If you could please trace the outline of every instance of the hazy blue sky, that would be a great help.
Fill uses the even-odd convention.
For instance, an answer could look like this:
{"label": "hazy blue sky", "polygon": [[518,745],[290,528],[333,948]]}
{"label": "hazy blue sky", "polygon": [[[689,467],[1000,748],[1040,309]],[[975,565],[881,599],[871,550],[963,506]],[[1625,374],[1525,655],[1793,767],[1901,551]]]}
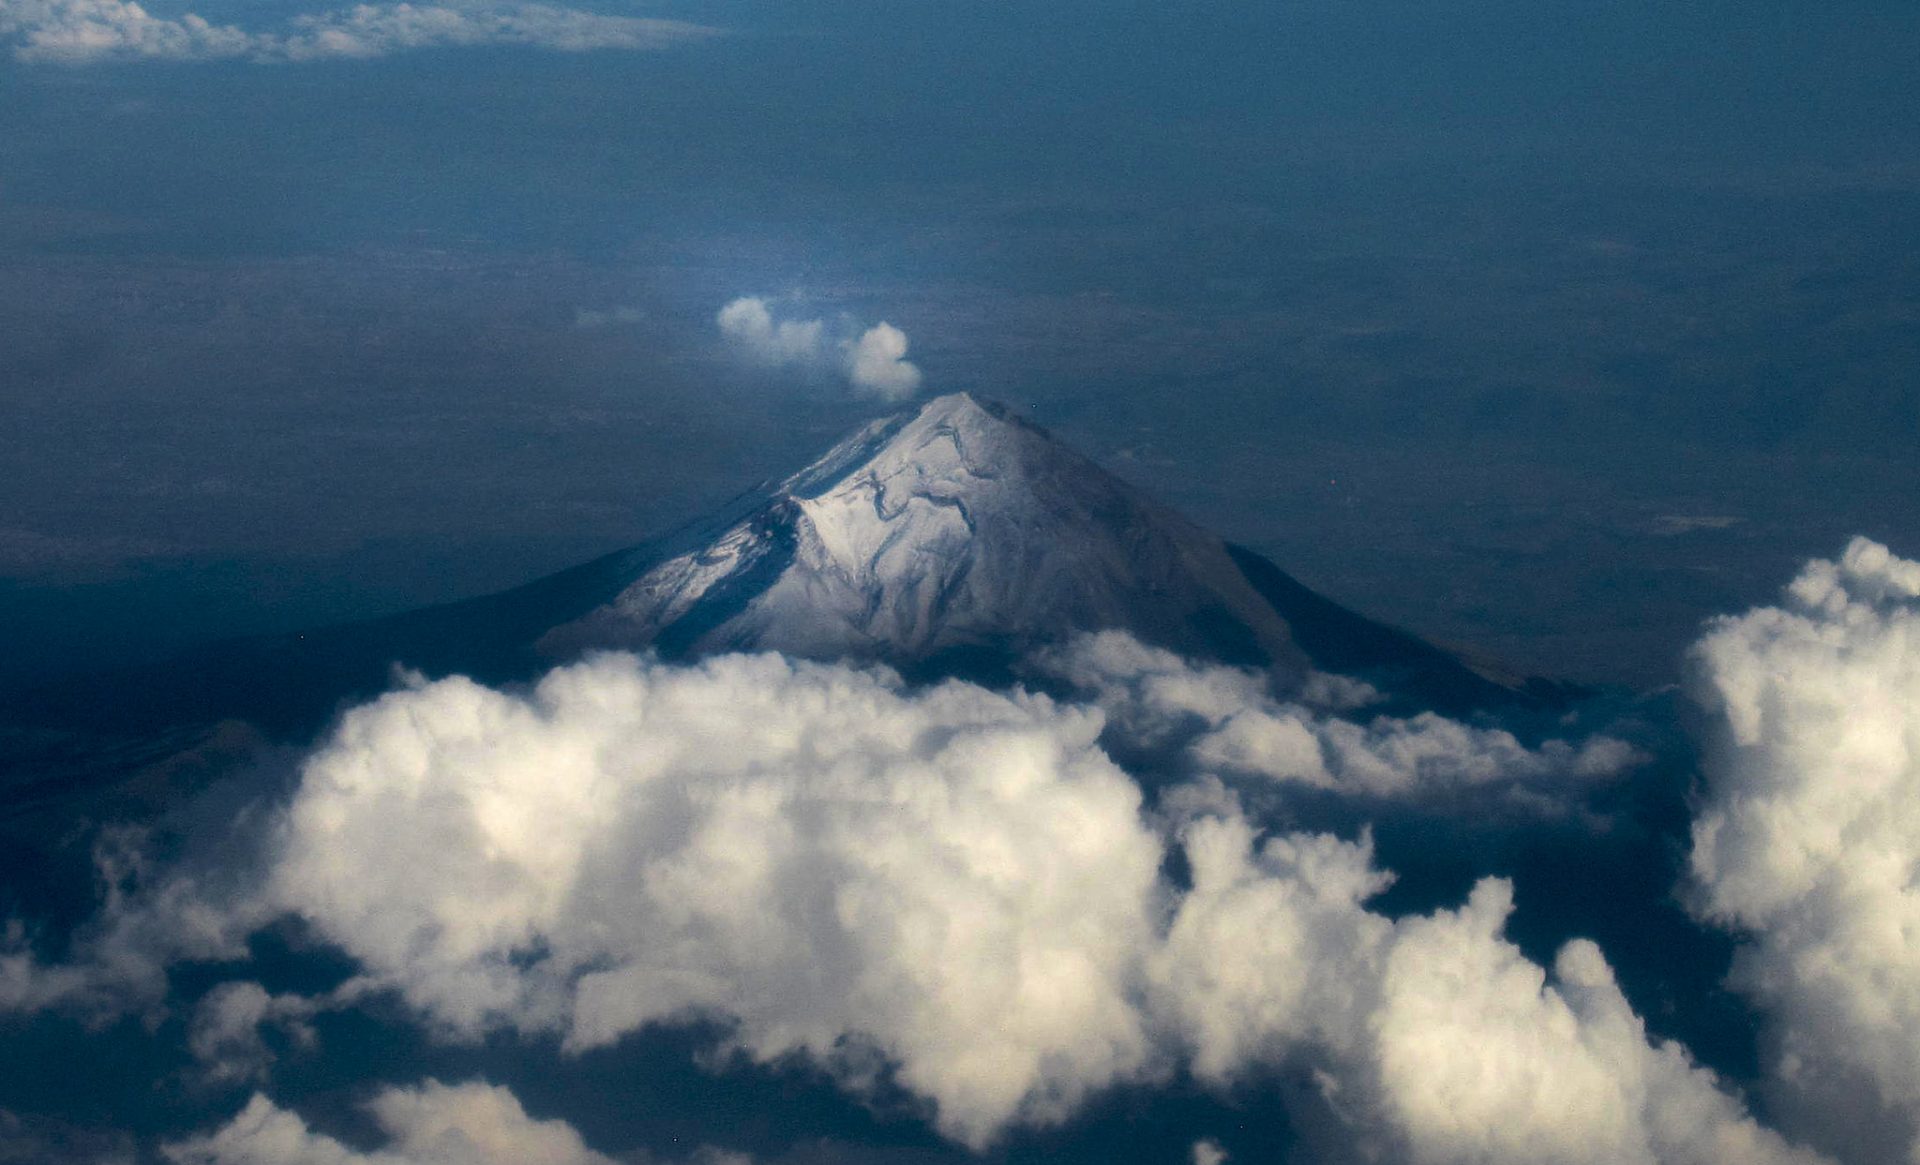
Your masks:
{"label": "hazy blue sky", "polygon": [[211,38],[48,56],[60,3],[0,3],[0,414],[0,622],[11,674],[97,662],[211,634],[341,617],[494,589],[637,539],[805,458],[873,406],[826,379],[744,368],[722,349],[712,313],[738,294],[791,295],[812,314],[889,320],[906,331],[929,390],[962,387],[1007,400],[1212,525],[1372,614],[1579,676],[1658,682],[1702,615],[1765,597],[1798,561],[1858,532],[1920,544],[1914,442],[1920,423],[1919,13],[1911,3],[828,3],[692,2],[596,12],[710,27],[634,47],[629,25],[580,25],[612,46],[574,53],[526,43],[448,45],[369,25],[353,58],[321,54],[296,5],[224,2],[192,10],[254,38],[243,51]]}

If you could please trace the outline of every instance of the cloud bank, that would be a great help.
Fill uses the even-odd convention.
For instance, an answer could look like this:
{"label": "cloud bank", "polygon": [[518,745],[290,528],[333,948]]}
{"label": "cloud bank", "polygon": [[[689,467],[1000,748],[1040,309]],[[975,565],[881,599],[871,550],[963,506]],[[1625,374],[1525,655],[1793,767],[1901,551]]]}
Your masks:
{"label": "cloud bank", "polygon": [[1602,735],[1575,744],[1553,739],[1532,750],[1505,730],[1470,726],[1428,712],[1408,718],[1375,716],[1363,724],[1347,717],[1381,698],[1370,686],[1344,677],[1314,674],[1290,701],[1269,694],[1267,676],[1248,669],[1193,663],[1119,632],[1101,632],[1043,653],[1037,662],[1043,670],[1090,694],[1134,744],[1179,743],[1194,771],[1252,776],[1371,799],[1420,802],[1455,801],[1467,792],[1484,792],[1510,805],[1535,809],[1566,809],[1599,784],[1616,777],[1645,759],[1625,741]]}
{"label": "cloud bank", "polygon": [[[1569,943],[1549,973],[1503,938],[1512,889],[1488,879],[1460,910],[1394,920],[1366,906],[1392,879],[1375,865],[1369,840],[1299,832],[1264,837],[1218,782],[1180,789],[1155,812],[1097,743],[1107,722],[1100,709],[954,682],[913,691],[888,672],[736,655],[685,668],[611,654],[558,670],[521,696],[453,678],[396,692],[351,713],[306,764],[298,792],[275,824],[259,901],[238,908],[243,920],[295,915],[360,968],[340,996],[392,991],[441,1039],[469,1040],[499,1029],[552,1038],[564,1052],[605,1046],[652,1023],[719,1020],[730,1048],[761,1062],[802,1054],[860,1093],[883,1064],[949,1138],[984,1148],[1011,1128],[1063,1121],[1101,1088],[1156,1082],[1182,1065],[1222,1089],[1276,1067],[1309,1065],[1355,1159],[1374,1153],[1411,1162],[1816,1162],[1755,1123],[1734,1096],[1676,1045],[1649,1038],[1592,943]],[[302,1004],[241,984],[201,1006],[206,1060],[258,1071],[254,1026],[302,1019]],[[257,1099],[234,1124],[187,1148],[205,1159],[268,1134],[305,1145],[299,1119]],[[1175,883],[1163,871],[1177,849],[1192,877]],[[411,1125],[385,1124],[406,1161]]]}
{"label": "cloud bank", "polygon": [[874,1051],[898,1066],[899,1083],[938,1104],[938,1124],[953,1137],[980,1144],[1008,1122],[1064,1117],[1087,1091],[1142,1070],[1150,1048],[1141,1017],[1130,1004],[1135,953],[1149,941],[1161,848],[1139,821],[1139,789],[1096,748],[1097,713],[954,683],[914,697],[884,674],[736,656],[681,670],[610,655],[553,673],[525,700],[454,679],[392,696],[349,715],[338,734],[309,764],[270,883],[275,904],[307,920],[450,1035],[472,1037],[496,1025],[557,1033],[571,1050],[605,1045],[649,1023],[716,1014],[731,1019],[736,1047],[763,1062],[802,1051],[856,1081]]}
{"label": "cloud bank", "polygon": [[883,321],[863,329],[856,325],[835,330],[823,319],[777,320],[769,300],[759,297],[742,297],[729,302],[716,314],[716,323],[729,344],[748,359],[769,367],[797,367],[832,371],[842,376],[857,393],[886,401],[901,401],[915,395],[922,382],[922,372],[906,358],[909,342],[903,331]]}
{"label": "cloud bank", "polygon": [[649,50],[715,35],[712,29],[679,21],[611,15],[538,3],[365,4],[297,16],[288,31],[266,32],[211,22],[191,12],[177,17],[154,16],[134,0],[0,0],[0,40],[11,42],[14,56],[21,61],[76,65],[112,60],[150,59],[180,61],[234,59],[291,62],[331,59],[366,59],[419,48],[514,45],[570,52],[598,50]]}
{"label": "cloud bank", "polygon": [[1865,539],[1855,539],[1837,561],[1815,561],[1790,585],[1784,604],[1717,621],[1693,652],[1695,694],[1717,723],[1708,754],[1706,797],[1694,825],[1691,870],[1699,913],[1748,937],[1732,979],[1773,1020],[1772,1071],[1800,1120],[1860,1160],[1920,1160],[1920,892],[1914,871],[1920,870],[1920,567]]}
{"label": "cloud bank", "polygon": [[[166,964],[182,958],[245,959],[245,935],[283,917],[350,959],[354,976],[324,996],[274,995],[256,983],[225,983],[198,1000],[188,1046],[211,1082],[270,1082],[275,1064],[263,1027],[310,1042],[317,1014],[381,995],[400,1000],[430,1038],[458,1043],[517,1032],[532,1055],[581,1054],[658,1024],[708,1021],[726,1051],[765,1063],[804,1057],[855,1095],[903,1088],[947,1138],[983,1150],[1015,1129],[1061,1123],[1113,1086],[1154,1087],[1182,1071],[1224,1092],[1290,1073],[1317,1082],[1310,1127],[1334,1129],[1315,1160],[1497,1165],[1825,1161],[1755,1122],[1738,1096],[1679,1045],[1648,1034],[1594,943],[1574,940],[1543,968],[1506,938],[1513,886],[1485,878],[1458,909],[1394,918],[1369,905],[1392,882],[1367,837],[1261,829],[1222,781],[1203,773],[1151,804],[1100,743],[1113,730],[1149,734],[1176,720],[1202,742],[1239,716],[1278,718],[1319,737],[1320,769],[1241,773],[1379,801],[1510,782],[1586,784],[1577,751],[1528,750],[1459,725],[1419,724],[1420,748],[1400,752],[1363,737],[1365,764],[1342,756],[1333,714],[1273,700],[1252,672],[1194,666],[1123,639],[1095,637],[1055,656],[1102,705],[952,682],[916,690],[888,671],[741,655],[681,667],[621,653],[595,656],[512,693],[458,678],[415,683],[350,712],[304,763],[291,800],[251,826],[258,865],[227,878],[152,878],[109,904],[76,966],[45,967],[16,952],[14,1009],[166,991]],[[391,1143],[369,1156],[337,1144],[263,1096],[213,1133],[168,1147],[174,1161],[439,1162],[442,1143],[482,1163],[494,1142],[597,1162],[566,1126],[532,1121],[499,1089],[382,1092],[374,1114]],[[1336,706],[1366,699],[1357,686],[1320,679],[1308,690]]]}

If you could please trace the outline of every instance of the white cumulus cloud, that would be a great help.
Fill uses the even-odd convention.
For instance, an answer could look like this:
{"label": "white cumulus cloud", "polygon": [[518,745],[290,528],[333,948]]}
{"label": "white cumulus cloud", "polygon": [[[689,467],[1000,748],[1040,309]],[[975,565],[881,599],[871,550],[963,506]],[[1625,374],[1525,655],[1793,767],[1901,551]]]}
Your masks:
{"label": "white cumulus cloud", "polygon": [[1807,1122],[1863,1160],[1920,1159],[1920,861],[1920,563],[1898,558],[1876,542],[1856,538],[1837,561],[1815,561],[1791,584],[1784,604],[1717,621],[1694,649],[1695,691],[1717,724],[1708,752],[1706,798],[1695,820],[1691,871],[1698,910],[1749,938],[1734,968],[1734,984],[1772,1017],[1772,1070]]}
{"label": "white cumulus cloud", "polygon": [[[82,951],[144,951],[124,979],[151,991],[168,958],[217,948],[242,958],[236,937],[285,915],[353,960],[358,974],[325,997],[302,1001],[239,982],[201,1000],[189,1048],[217,1079],[257,1078],[272,1067],[261,1025],[281,1024],[296,1039],[308,1015],[390,992],[442,1040],[518,1031],[532,1054],[585,1052],[660,1023],[714,1020],[730,1049],[760,1062],[802,1056],[857,1092],[884,1077],[924,1101],[934,1126],[965,1145],[985,1148],[1011,1127],[1058,1123],[1110,1085],[1150,1085],[1182,1067],[1215,1087],[1305,1068],[1347,1156],[1420,1165],[1700,1165],[1722,1161],[1806,1165],[1819,1160],[1756,1124],[1735,1095],[1677,1045],[1651,1036],[1621,994],[1598,947],[1576,940],[1544,969],[1504,938],[1512,887],[1487,879],[1460,910],[1394,919],[1368,905],[1391,881],[1366,836],[1262,832],[1219,780],[1198,779],[1146,807],[1140,788],[1102,749],[1102,708],[953,682],[916,690],[889,672],[757,656],[723,656],[689,667],[613,653],[555,670],[528,691],[502,692],[460,678],[416,683],[348,713],[303,766],[292,800],[258,825],[262,866],[245,884],[156,880],[152,921],[118,923]],[[175,1161],[361,1160],[261,1097],[230,1125],[174,1148]],[[1267,700],[1249,672],[1191,669],[1155,673],[1177,692],[1122,715]],[[393,1144],[371,1161],[428,1161],[425,1109],[450,1111],[452,1099],[429,1090],[375,1109]],[[461,1129],[527,1126],[503,1093],[478,1092]],[[34,975],[112,981],[84,968],[50,967]],[[244,1156],[269,1143],[294,1156]],[[567,1153],[585,1148],[540,1125]],[[135,895],[109,913],[137,917]]]}
{"label": "white cumulus cloud", "polygon": [[1462,909],[1390,921],[1360,905],[1390,878],[1374,868],[1369,846],[1301,834],[1260,840],[1243,819],[1201,816],[1182,831],[1195,885],[1180,905],[1154,975],[1159,1001],[1191,1042],[1194,1070],[1203,1079],[1228,1082],[1255,1065],[1308,1064],[1345,1131],[1328,1153],[1422,1165],[1707,1165],[1724,1162],[1812,1165],[1825,1159],[1791,1145],[1755,1122],[1737,1099],[1675,1043],[1651,1039],[1616,985],[1598,947],[1579,939],[1562,947],[1551,975],[1502,937],[1513,890],[1503,879],[1484,879]]}
{"label": "white cumulus cloud", "polygon": [[1253,775],[1371,798],[1441,798],[1472,789],[1491,790],[1516,803],[1550,809],[1576,799],[1596,783],[1619,775],[1644,760],[1628,743],[1602,734],[1576,744],[1552,740],[1530,749],[1505,730],[1472,726],[1429,713],[1403,718],[1377,716],[1363,722],[1348,718],[1379,695],[1359,682],[1316,673],[1292,701],[1270,695],[1266,676],[1251,670],[1191,662],[1112,630],[1082,637],[1041,657],[1044,669],[1095,695],[1123,729],[1148,742],[1182,741],[1193,764],[1203,770]]}
{"label": "white cumulus cloud", "polygon": [[824,321],[818,319],[776,321],[767,300],[757,297],[744,297],[728,302],[717,314],[716,322],[725,337],[754,359],[771,366],[812,363],[823,359],[828,351]]}
{"label": "white cumulus cloud", "polygon": [[[468,1037],[497,1026],[555,1033],[574,1050],[609,1043],[648,1024],[700,1015],[726,1019],[736,1048],[762,1060],[802,1052],[859,1088],[877,1052],[950,1137],[983,1147],[1011,1124],[1062,1120],[1091,1092],[1120,1081],[1148,1081],[1184,1058],[1201,1078],[1225,1084],[1263,1064],[1315,1063],[1356,1137],[1418,1162],[1706,1162],[1732,1147],[1750,1162],[1813,1162],[1750,1120],[1737,1100],[1675,1045],[1648,1038],[1592,944],[1570,944],[1549,976],[1502,937],[1511,890],[1490,880],[1462,911],[1394,922],[1365,904],[1389,882],[1367,843],[1308,833],[1262,838],[1223,791],[1188,795],[1171,839],[1143,811],[1137,786],[1100,751],[1098,710],[955,683],[914,692],[887,673],[745,656],[679,668],[615,654],[556,671],[524,697],[454,679],[399,692],[353,712],[307,765],[268,883],[272,899],[358,960],[367,986],[396,990],[445,1034]],[[1169,843],[1184,848],[1192,884],[1178,887],[1160,874]]]}
{"label": "white cumulus cloud", "polygon": [[911,696],[888,674],[733,656],[683,670],[612,655],[552,673],[525,700],[455,679],[396,694],[352,713],[308,766],[270,882],[275,904],[302,917],[449,1032],[473,1035],[495,1024],[557,1032],[576,1050],[608,1043],[649,1023],[711,1014],[732,1017],[737,1046],[761,1060],[804,1051],[831,1065],[866,1045],[898,1065],[899,1082],[936,1102],[942,1129],[977,1144],[1013,1119],[1055,1120],[1086,1092],[1142,1068],[1149,1044],[1130,997],[1136,954],[1150,937],[1162,848],[1140,821],[1138,788],[1096,748],[1097,713],[956,683]]}
{"label": "white cumulus cloud", "polygon": [[917,392],[923,380],[921,370],[906,358],[909,346],[905,332],[883,321],[866,328],[830,325],[825,319],[776,319],[773,303],[762,297],[741,297],[726,304],[716,315],[716,322],[727,341],[747,358],[770,367],[792,366],[830,370],[844,377],[860,394],[890,401],[906,400]]}
{"label": "white cumulus cloud", "polygon": [[1582,939],[1565,944],[1548,974],[1500,936],[1513,902],[1510,883],[1490,878],[1478,885],[1463,909],[1404,922],[1385,963],[1380,1010],[1368,1023],[1382,1104],[1405,1134],[1416,1160],[1436,1165],[1475,1162],[1708,1165],[1724,1162],[1808,1165],[1824,1159],[1761,1127],[1677,1043],[1649,1039],[1597,946]]}
{"label": "white cumulus cloud", "polygon": [[883,321],[864,331],[846,350],[849,378],[855,386],[883,399],[898,400],[912,396],[919,388],[923,376],[917,366],[906,360],[908,341],[904,332]]}

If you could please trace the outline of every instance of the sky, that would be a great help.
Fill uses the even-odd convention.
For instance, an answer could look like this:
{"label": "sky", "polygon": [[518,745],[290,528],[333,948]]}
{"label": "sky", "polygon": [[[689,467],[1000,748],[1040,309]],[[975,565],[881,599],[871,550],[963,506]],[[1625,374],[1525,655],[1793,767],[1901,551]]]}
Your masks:
{"label": "sky", "polygon": [[560,668],[527,688],[411,676],[310,740],[269,746],[229,725],[113,794],[151,810],[137,826],[48,841],[32,808],[1,818],[0,937],[0,1160],[396,1165],[1108,1160],[1483,1163],[1920,1160],[1920,973],[1910,949],[1920,695],[1920,140],[1920,8],[1882,0],[1189,3],[685,0],[642,4],[0,0],[0,689],[165,655],[201,641],[378,615],[502,589],[665,532],[802,465],[869,417],[950,390],[1003,401],[1128,480],[1358,611],[1540,674],[1608,686],[1565,722],[1524,726],[1372,712],[1353,688],[1276,694],[1259,676],[1100,636],[1039,659],[1051,696],[758,656],[678,665],[616,654]]}

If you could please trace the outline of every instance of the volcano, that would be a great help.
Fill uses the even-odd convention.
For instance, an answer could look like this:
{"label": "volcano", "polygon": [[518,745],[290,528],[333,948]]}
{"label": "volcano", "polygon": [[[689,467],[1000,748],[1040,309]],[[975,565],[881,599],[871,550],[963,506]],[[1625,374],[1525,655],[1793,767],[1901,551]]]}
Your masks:
{"label": "volcano", "polygon": [[1029,424],[960,393],[869,425],[775,488],[761,507],[705,544],[651,567],[608,604],[548,635],[542,644],[556,657],[590,646],[650,647],[675,656],[770,649],[806,657],[880,661],[921,671],[943,659],[1022,652],[1081,630],[1117,628],[1182,652],[1303,671],[1310,663],[1278,611],[1258,593],[1222,542]]}

